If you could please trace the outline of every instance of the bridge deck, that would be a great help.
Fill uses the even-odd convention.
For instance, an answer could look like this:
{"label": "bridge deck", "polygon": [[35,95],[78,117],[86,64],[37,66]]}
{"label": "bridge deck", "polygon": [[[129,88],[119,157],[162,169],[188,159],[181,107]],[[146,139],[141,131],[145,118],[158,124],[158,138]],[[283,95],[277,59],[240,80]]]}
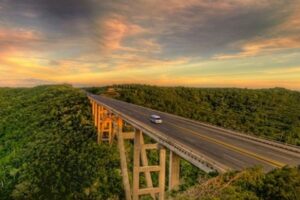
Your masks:
{"label": "bridge deck", "polygon": [[[287,165],[295,166],[300,164],[300,148],[293,147],[297,151],[291,151],[261,142],[246,138],[212,126],[208,126],[201,123],[172,115],[164,113],[132,104],[101,96],[91,95],[91,96],[100,103],[102,103],[135,120],[142,126],[150,127],[169,138],[192,148],[197,153],[204,155],[228,168],[239,170],[256,165],[262,165],[266,171],[277,167],[281,167]],[[163,123],[161,124],[152,124],[149,119],[151,114],[156,114],[162,117]]]}

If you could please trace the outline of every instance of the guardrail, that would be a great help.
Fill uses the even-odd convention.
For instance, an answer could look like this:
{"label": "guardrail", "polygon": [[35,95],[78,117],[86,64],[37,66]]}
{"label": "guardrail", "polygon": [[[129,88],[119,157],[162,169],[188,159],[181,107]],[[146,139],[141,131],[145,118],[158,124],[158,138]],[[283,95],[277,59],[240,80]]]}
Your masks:
{"label": "guardrail", "polygon": [[244,133],[240,133],[233,130],[227,129],[214,125],[186,118],[176,115],[160,111],[134,104],[136,106],[146,109],[156,112],[171,116],[178,119],[183,120],[187,122],[196,123],[205,127],[206,127],[217,130],[237,136],[240,138],[242,138],[254,141],[265,144],[282,149],[293,152],[298,153],[300,153],[300,147],[298,146],[285,143],[273,140],[266,138],[261,138],[249,135],[250,134]]}

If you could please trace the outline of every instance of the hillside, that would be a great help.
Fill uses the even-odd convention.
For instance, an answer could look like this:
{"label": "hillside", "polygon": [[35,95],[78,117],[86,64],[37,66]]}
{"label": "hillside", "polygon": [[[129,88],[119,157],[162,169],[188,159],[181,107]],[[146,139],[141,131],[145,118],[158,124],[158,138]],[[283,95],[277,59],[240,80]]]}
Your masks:
{"label": "hillside", "polygon": [[122,185],[119,167],[119,158],[117,148],[96,144],[96,136],[91,117],[91,112],[88,100],[83,92],[68,85],[62,85],[58,86],[41,86],[30,89],[12,89],[4,88],[0,89],[0,200],[13,199],[41,199],[45,200],[50,199],[99,199],[118,198],[123,196]]}
{"label": "hillside", "polygon": [[266,174],[263,172],[261,168],[255,168],[249,169],[239,172],[229,172],[207,180],[204,180],[199,184],[190,188],[186,191],[172,195],[172,199],[177,200],[300,200],[300,168],[291,168],[285,167],[283,168],[274,170]]}
{"label": "hillside", "polygon": [[[27,89],[18,89],[0,88],[0,199],[6,200],[17,199],[41,199],[45,200],[78,199],[124,199],[124,195],[120,173],[119,156],[116,146],[102,145],[96,144],[96,131],[93,125],[90,106],[86,95],[80,90],[67,85],[59,85],[55,86],[43,86]],[[247,112],[247,119],[256,116],[274,116],[271,121],[268,117],[256,124],[266,128],[265,133],[270,130],[285,130],[284,134],[289,134],[291,130],[299,129],[299,113],[296,101],[299,97],[299,93],[281,89],[263,90],[250,90],[224,89],[222,94],[221,89],[170,88],[134,85],[124,85],[115,87],[89,88],[95,93],[102,93],[120,99],[199,120],[207,119],[209,123],[214,123],[219,120],[220,125],[229,123],[226,118],[217,118],[217,113],[228,113],[234,118],[233,125],[249,130],[249,123],[243,123],[237,119]],[[181,179],[182,184],[177,191],[172,192],[171,198],[178,200],[207,199],[215,200],[222,199],[254,199],[281,200],[300,199],[300,168],[286,168],[275,170],[266,174],[259,168],[250,169],[240,172],[230,172],[223,175],[205,174],[182,159],[181,164]],[[266,96],[279,106],[266,109],[253,103],[252,109],[257,109],[254,114],[247,109],[240,113],[236,107],[246,107],[245,98],[252,103],[254,94],[258,95],[256,102],[266,103]],[[292,124],[275,118],[284,117],[281,111],[287,114],[285,120],[295,120]],[[203,108],[210,109],[210,115],[198,115]],[[223,106],[213,106],[216,99],[223,99]],[[149,162],[157,160],[157,154],[151,154]],[[286,130],[281,126],[275,126],[280,122],[286,124]],[[132,151],[132,143],[127,142],[128,151]],[[275,131],[267,137],[275,139]],[[132,162],[129,162],[129,169],[132,170]],[[236,106],[228,106],[234,101]],[[267,126],[266,122],[270,122],[270,127]],[[128,160],[133,160],[131,155]]]}
{"label": "hillside", "polygon": [[296,145],[300,145],[300,92],[292,91],[280,88],[268,89],[247,89],[225,88],[216,89],[212,88],[196,88],[174,87],[161,87],[142,85],[116,85],[109,88],[114,88],[114,92],[110,91],[106,92],[107,88],[89,88],[89,91],[100,94],[101,93],[112,96],[120,100],[144,106],[204,122],[245,133],[282,142]]}

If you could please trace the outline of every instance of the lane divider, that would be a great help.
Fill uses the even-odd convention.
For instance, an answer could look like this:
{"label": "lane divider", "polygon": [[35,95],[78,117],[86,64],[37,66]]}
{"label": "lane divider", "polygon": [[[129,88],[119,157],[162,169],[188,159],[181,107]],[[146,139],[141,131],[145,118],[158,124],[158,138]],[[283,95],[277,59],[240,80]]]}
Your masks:
{"label": "lane divider", "polygon": [[236,146],[229,144],[213,138],[211,138],[207,136],[201,135],[197,132],[194,131],[183,127],[181,127],[172,123],[164,122],[166,123],[177,128],[187,131],[207,141],[209,141],[223,146],[231,150],[233,150],[237,152],[254,158],[258,160],[264,161],[264,162],[269,164],[273,166],[281,168],[282,167],[286,165],[282,163],[265,157],[254,153]]}
{"label": "lane divider", "polygon": [[[177,128],[184,130],[193,134],[198,137],[203,139],[207,141],[213,142],[213,143],[221,145],[227,148],[228,149],[233,150],[244,155],[248,156],[264,162],[272,166],[280,168],[285,166],[285,164],[271,159],[265,157],[254,153],[236,146],[229,144],[213,138],[207,137],[209,136],[202,135],[195,131],[176,125],[175,124],[164,121],[163,123],[165,123]],[[134,112],[136,112],[146,117],[148,117],[149,116],[137,110],[134,110]]]}

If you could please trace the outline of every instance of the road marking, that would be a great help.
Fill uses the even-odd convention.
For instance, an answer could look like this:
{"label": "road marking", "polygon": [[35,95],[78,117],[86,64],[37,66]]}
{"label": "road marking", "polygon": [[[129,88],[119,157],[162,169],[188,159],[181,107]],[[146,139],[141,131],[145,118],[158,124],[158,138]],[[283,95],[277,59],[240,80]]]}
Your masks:
{"label": "road marking", "polygon": [[165,122],[166,123],[170,125],[189,132],[195,134],[196,136],[208,141],[221,145],[227,148],[235,151],[242,154],[252,157],[265,162],[272,165],[273,166],[281,168],[282,167],[286,165],[282,163],[256,154],[247,150],[240,148],[235,146],[218,140],[204,135],[200,135],[200,134],[194,131],[171,123]]}
{"label": "road marking", "polygon": [[238,167],[243,168],[244,165],[245,167],[245,162],[242,161],[227,154],[224,154],[224,157],[227,157],[227,159],[232,160],[234,161],[237,166],[238,164]]}

